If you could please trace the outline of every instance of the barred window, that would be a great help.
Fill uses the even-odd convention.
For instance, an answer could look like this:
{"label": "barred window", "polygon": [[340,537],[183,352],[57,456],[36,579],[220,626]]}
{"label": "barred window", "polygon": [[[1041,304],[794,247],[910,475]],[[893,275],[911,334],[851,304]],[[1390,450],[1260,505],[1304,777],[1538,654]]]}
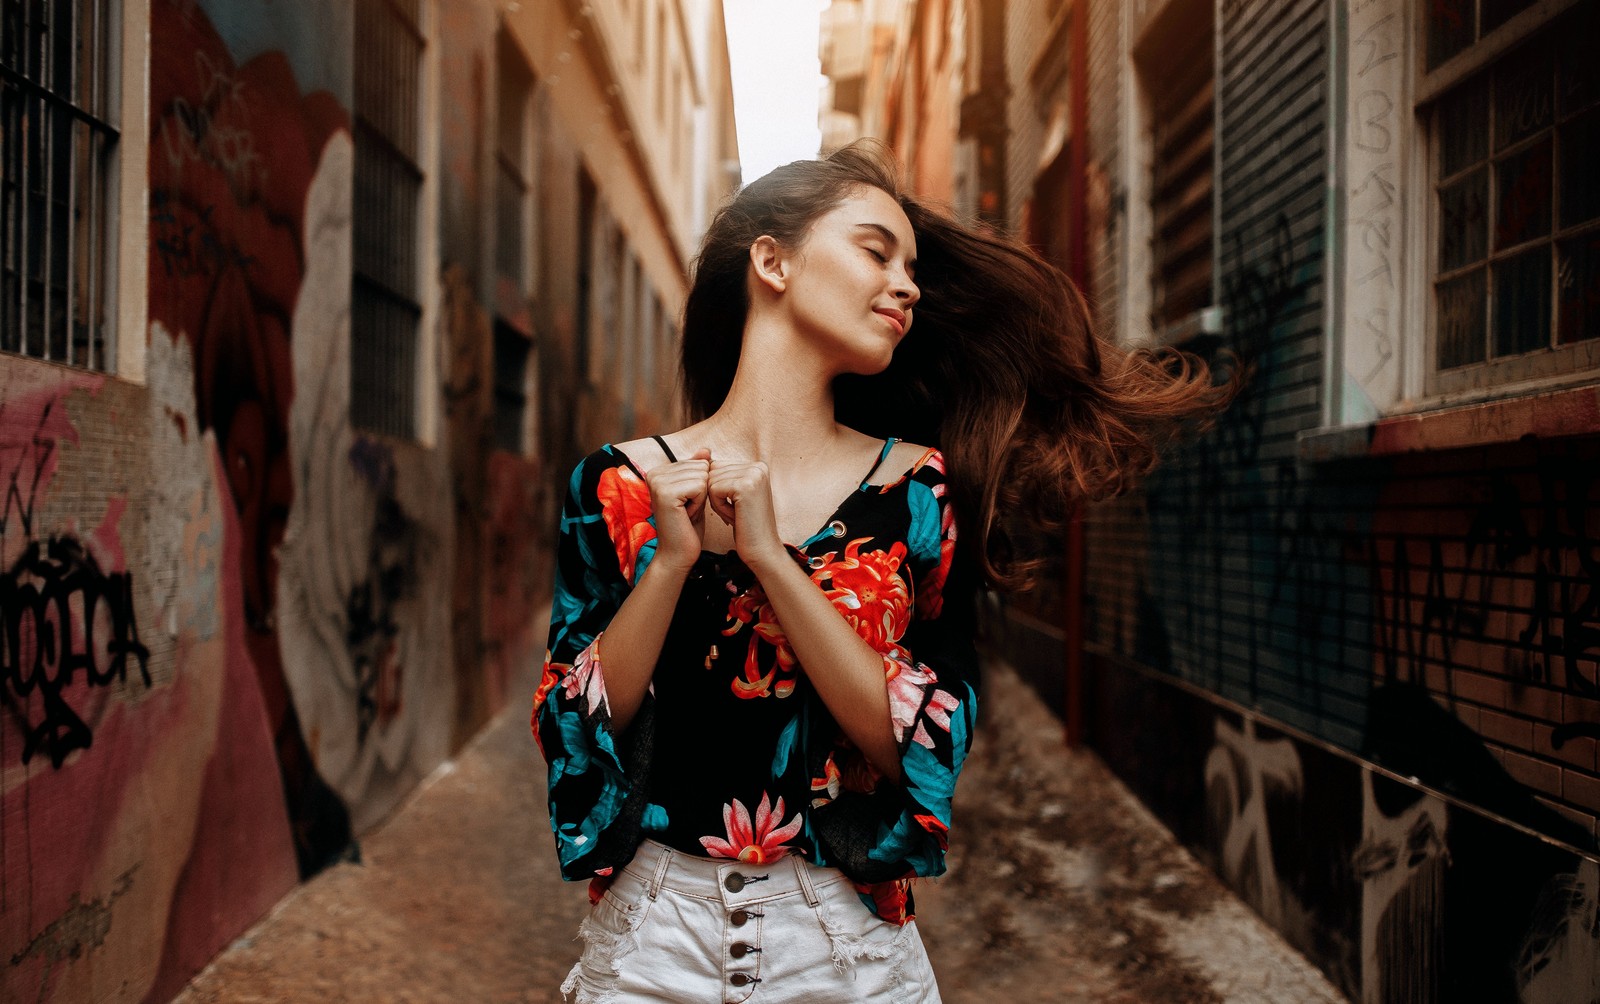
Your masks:
{"label": "barred window", "polygon": [[[1435,390],[1584,370],[1600,363],[1600,192],[1593,180],[1600,163],[1600,68],[1591,50],[1600,32],[1600,9],[1580,4],[1444,93],[1432,109],[1435,234],[1433,298]],[[1475,21],[1469,4],[1452,19],[1431,8],[1426,33],[1429,66],[1467,50],[1527,5],[1483,0]]]}
{"label": "barred window", "polygon": [[351,329],[351,421],[356,428],[408,438],[416,436],[419,348],[418,205],[423,179],[419,162],[419,111],[423,38],[419,26],[418,0],[357,0],[355,8],[353,274]]}
{"label": "barred window", "polygon": [[529,236],[532,232],[532,148],[529,125],[533,75],[522,52],[510,35],[502,30],[499,43],[498,74],[496,217],[496,265],[498,276],[513,299],[527,296],[530,274]]}
{"label": "barred window", "polygon": [[115,230],[113,171],[118,143],[114,86],[116,5],[104,0],[5,0],[0,8],[0,350],[97,370],[113,365],[107,264]]}
{"label": "barred window", "polygon": [[1151,327],[1155,332],[1174,331],[1178,326],[1194,322],[1198,312],[1212,303],[1213,115],[1215,81],[1213,47],[1212,4],[1198,0],[1171,2],[1140,44],[1138,56],[1150,99],[1151,155],[1150,200],[1152,235]]}

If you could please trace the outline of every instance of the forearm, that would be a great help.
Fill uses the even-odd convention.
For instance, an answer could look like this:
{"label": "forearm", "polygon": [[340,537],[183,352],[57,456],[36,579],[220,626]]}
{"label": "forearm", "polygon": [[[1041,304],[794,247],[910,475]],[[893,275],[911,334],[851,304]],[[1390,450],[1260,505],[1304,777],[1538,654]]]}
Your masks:
{"label": "forearm", "polygon": [[897,783],[901,775],[898,746],[893,736],[883,657],[859,636],[826,596],[786,552],[754,569],[787,639],[814,689],[844,732],[880,773]]}
{"label": "forearm", "polygon": [[613,728],[618,731],[625,729],[636,714],[650,685],[688,570],[655,560],[645,570],[602,633],[599,640],[607,703]]}

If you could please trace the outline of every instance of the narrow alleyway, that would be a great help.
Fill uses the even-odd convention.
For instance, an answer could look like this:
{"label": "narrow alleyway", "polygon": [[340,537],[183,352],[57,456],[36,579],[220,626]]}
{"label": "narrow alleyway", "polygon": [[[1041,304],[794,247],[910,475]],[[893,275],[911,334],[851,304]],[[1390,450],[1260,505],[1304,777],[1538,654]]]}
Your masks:
{"label": "narrow alleyway", "polygon": [[[1107,1004],[1146,1002],[1342,1002],[1329,983],[1183,851],[1092,754],[1065,750],[1058,723],[1008,667],[990,665],[980,734],[959,787],[949,875],[919,887],[919,922],[949,1004],[1019,1000]],[[182,1004],[248,1004],[267,1001],[556,1002],[556,988],[579,952],[573,936],[587,905],[582,886],[559,882],[543,804],[543,768],[527,731],[528,694],[524,694],[450,767],[438,773],[398,814],[363,843],[363,863],[339,865],[300,888],[203,972],[178,1000]]]}

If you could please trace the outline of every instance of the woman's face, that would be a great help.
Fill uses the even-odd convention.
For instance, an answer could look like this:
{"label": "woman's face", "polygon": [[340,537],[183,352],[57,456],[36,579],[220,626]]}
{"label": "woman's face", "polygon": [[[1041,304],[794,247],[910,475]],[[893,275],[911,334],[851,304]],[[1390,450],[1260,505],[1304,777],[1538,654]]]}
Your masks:
{"label": "woman's face", "polygon": [[835,372],[874,374],[886,369],[895,348],[911,327],[913,307],[921,294],[913,279],[916,262],[915,236],[908,218],[892,196],[876,187],[859,186],[837,206],[816,220],[794,258],[785,293],[793,317],[808,343],[826,353]]}

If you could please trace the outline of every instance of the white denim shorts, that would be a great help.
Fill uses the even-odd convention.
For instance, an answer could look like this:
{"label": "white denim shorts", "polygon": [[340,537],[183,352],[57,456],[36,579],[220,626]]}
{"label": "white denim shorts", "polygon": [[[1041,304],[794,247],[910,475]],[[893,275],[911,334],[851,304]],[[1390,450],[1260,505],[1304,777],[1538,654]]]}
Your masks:
{"label": "white denim shorts", "polygon": [[765,865],[687,855],[647,839],[579,927],[584,953],[561,986],[562,995],[575,1004],[633,1001],[751,1004],[877,1002],[907,1004],[940,1001],[934,974],[914,921],[900,927],[874,916],[839,869],[814,866],[796,854]]}

